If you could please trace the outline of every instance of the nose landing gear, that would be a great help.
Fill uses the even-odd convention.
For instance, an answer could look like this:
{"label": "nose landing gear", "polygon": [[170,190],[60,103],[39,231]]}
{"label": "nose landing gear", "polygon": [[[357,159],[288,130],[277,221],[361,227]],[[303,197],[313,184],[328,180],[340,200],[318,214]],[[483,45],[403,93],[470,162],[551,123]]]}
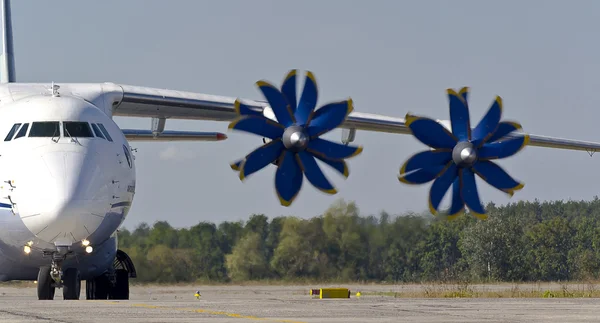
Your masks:
{"label": "nose landing gear", "polygon": [[[85,298],[89,300],[111,299],[116,300],[129,300],[129,278],[133,278],[137,277],[136,269],[131,259],[126,253],[121,250],[117,250],[113,265],[103,274],[99,276],[86,278],[86,293]],[[44,256],[52,256],[52,260],[50,266],[44,266],[39,269],[37,291],[39,300],[53,300],[56,288],[63,288],[63,299],[80,300],[81,281],[81,277],[77,268],[68,268],[62,271],[62,263],[72,251],[58,248],[56,251],[44,251]]]}
{"label": "nose landing gear", "polygon": [[62,268],[62,264],[68,255],[72,253],[69,247],[57,246],[56,251],[44,251],[44,256],[51,256],[52,258],[51,265],[41,267],[38,274],[38,278],[37,291],[39,300],[53,300],[56,288],[63,288],[63,298],[66,300],[77,300],[80,298],[81,284],[80,274],[77,268],[68,268],[63,271]]}

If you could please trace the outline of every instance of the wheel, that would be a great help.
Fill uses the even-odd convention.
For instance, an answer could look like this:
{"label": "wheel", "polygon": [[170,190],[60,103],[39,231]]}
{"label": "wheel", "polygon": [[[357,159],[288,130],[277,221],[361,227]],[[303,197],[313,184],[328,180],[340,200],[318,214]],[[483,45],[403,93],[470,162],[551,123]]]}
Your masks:
{"label": "wheel", "polygon": [[81,282],[80,275],[79,271],[75,268],[69,268],[63,272],[63,299],[68,300],[78,300],[80,296],[81,286]]}
{"label": "wheel", "polygon": [[94,299],[104,299],[104,300],[108,299],[109,292],[111,287],[111,283],[107,275],[105,274],[104,274],[94,279],[95,283],[95,290]]}
{"label": "wheel", "polygon": [[109,291],[111,287],[111,283],[107,275],[103,273],[103,275],[96,277],[92,279],[86,280],[86,299],[90,300],[97,299],[104,299],[104,300],[108,298]]}
{"label": "wheel", "polygon": [[94,299],[94,295],[95,289],[96,288],[94,279],[90,279],[86,280],[86,298],[87,300],[91,300]]}
{"label": "wheel", "polygon": [[37,282],[38,280],[37,288],[38,300],[54,300],[55,288],[54,283],[50,275],[50,266],[44,266],[39,269],[38,275]]}
{"label": "wheel", "polygon": [[129,278],[129,274],[126,270],[120,269],[115,270],[116,281],[114,287],[110,291],[109,295],[109,299],[125,300],[129,300],[129,284],[128,280]]}

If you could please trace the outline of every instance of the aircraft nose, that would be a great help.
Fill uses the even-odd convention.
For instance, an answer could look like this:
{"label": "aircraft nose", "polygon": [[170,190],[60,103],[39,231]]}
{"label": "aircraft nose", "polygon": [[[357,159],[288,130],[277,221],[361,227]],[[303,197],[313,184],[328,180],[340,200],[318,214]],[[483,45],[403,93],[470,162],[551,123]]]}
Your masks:
{"label": "aircraft nose", "polygon": [[30,174],[24,176],[17,188],[19,191],[17,205],[18,212],[25,225],[38,238],[50,243],[65,245],[69,245],[83,240],[90,236],[100,225],[110,205],[108,186],[110,182],[101,180],[106,178],[102,173],[107,171],[98,160],[98,154],[93,151],[58,151],[43,153],[29,168]]}

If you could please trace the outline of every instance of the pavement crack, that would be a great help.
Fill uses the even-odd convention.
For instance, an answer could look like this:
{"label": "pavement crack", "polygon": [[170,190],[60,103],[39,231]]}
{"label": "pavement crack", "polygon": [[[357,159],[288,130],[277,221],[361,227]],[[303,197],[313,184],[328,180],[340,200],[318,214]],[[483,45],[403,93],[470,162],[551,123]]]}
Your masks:
{"label": "pavement crack", "polygon": [[6,314],[20,317],[31,318],[48,321],[62,323],[76,323],[76,322],[61,320],[61,319],[45,317],[29,313],[27,313],[15,311],[4,310],[0,309],[0,313],[4,313]]}

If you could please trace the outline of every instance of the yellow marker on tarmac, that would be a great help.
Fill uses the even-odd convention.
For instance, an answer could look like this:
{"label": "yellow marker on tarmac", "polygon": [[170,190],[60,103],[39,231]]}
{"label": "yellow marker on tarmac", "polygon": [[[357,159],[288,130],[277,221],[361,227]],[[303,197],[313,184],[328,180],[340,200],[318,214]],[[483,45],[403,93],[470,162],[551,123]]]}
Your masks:
{"label": "yellow marker on tarmac", "polygon": [[356,294],[357,297],[360,297],[361,296],[361,292],[359,290]]}
{"label": "yellow marker on tarmac", "polygon": [[320,299],[336,298],[350,298],[351,294],[350,290],[346,288],[322,288],[317,290],[320,292],[318,293]]}

